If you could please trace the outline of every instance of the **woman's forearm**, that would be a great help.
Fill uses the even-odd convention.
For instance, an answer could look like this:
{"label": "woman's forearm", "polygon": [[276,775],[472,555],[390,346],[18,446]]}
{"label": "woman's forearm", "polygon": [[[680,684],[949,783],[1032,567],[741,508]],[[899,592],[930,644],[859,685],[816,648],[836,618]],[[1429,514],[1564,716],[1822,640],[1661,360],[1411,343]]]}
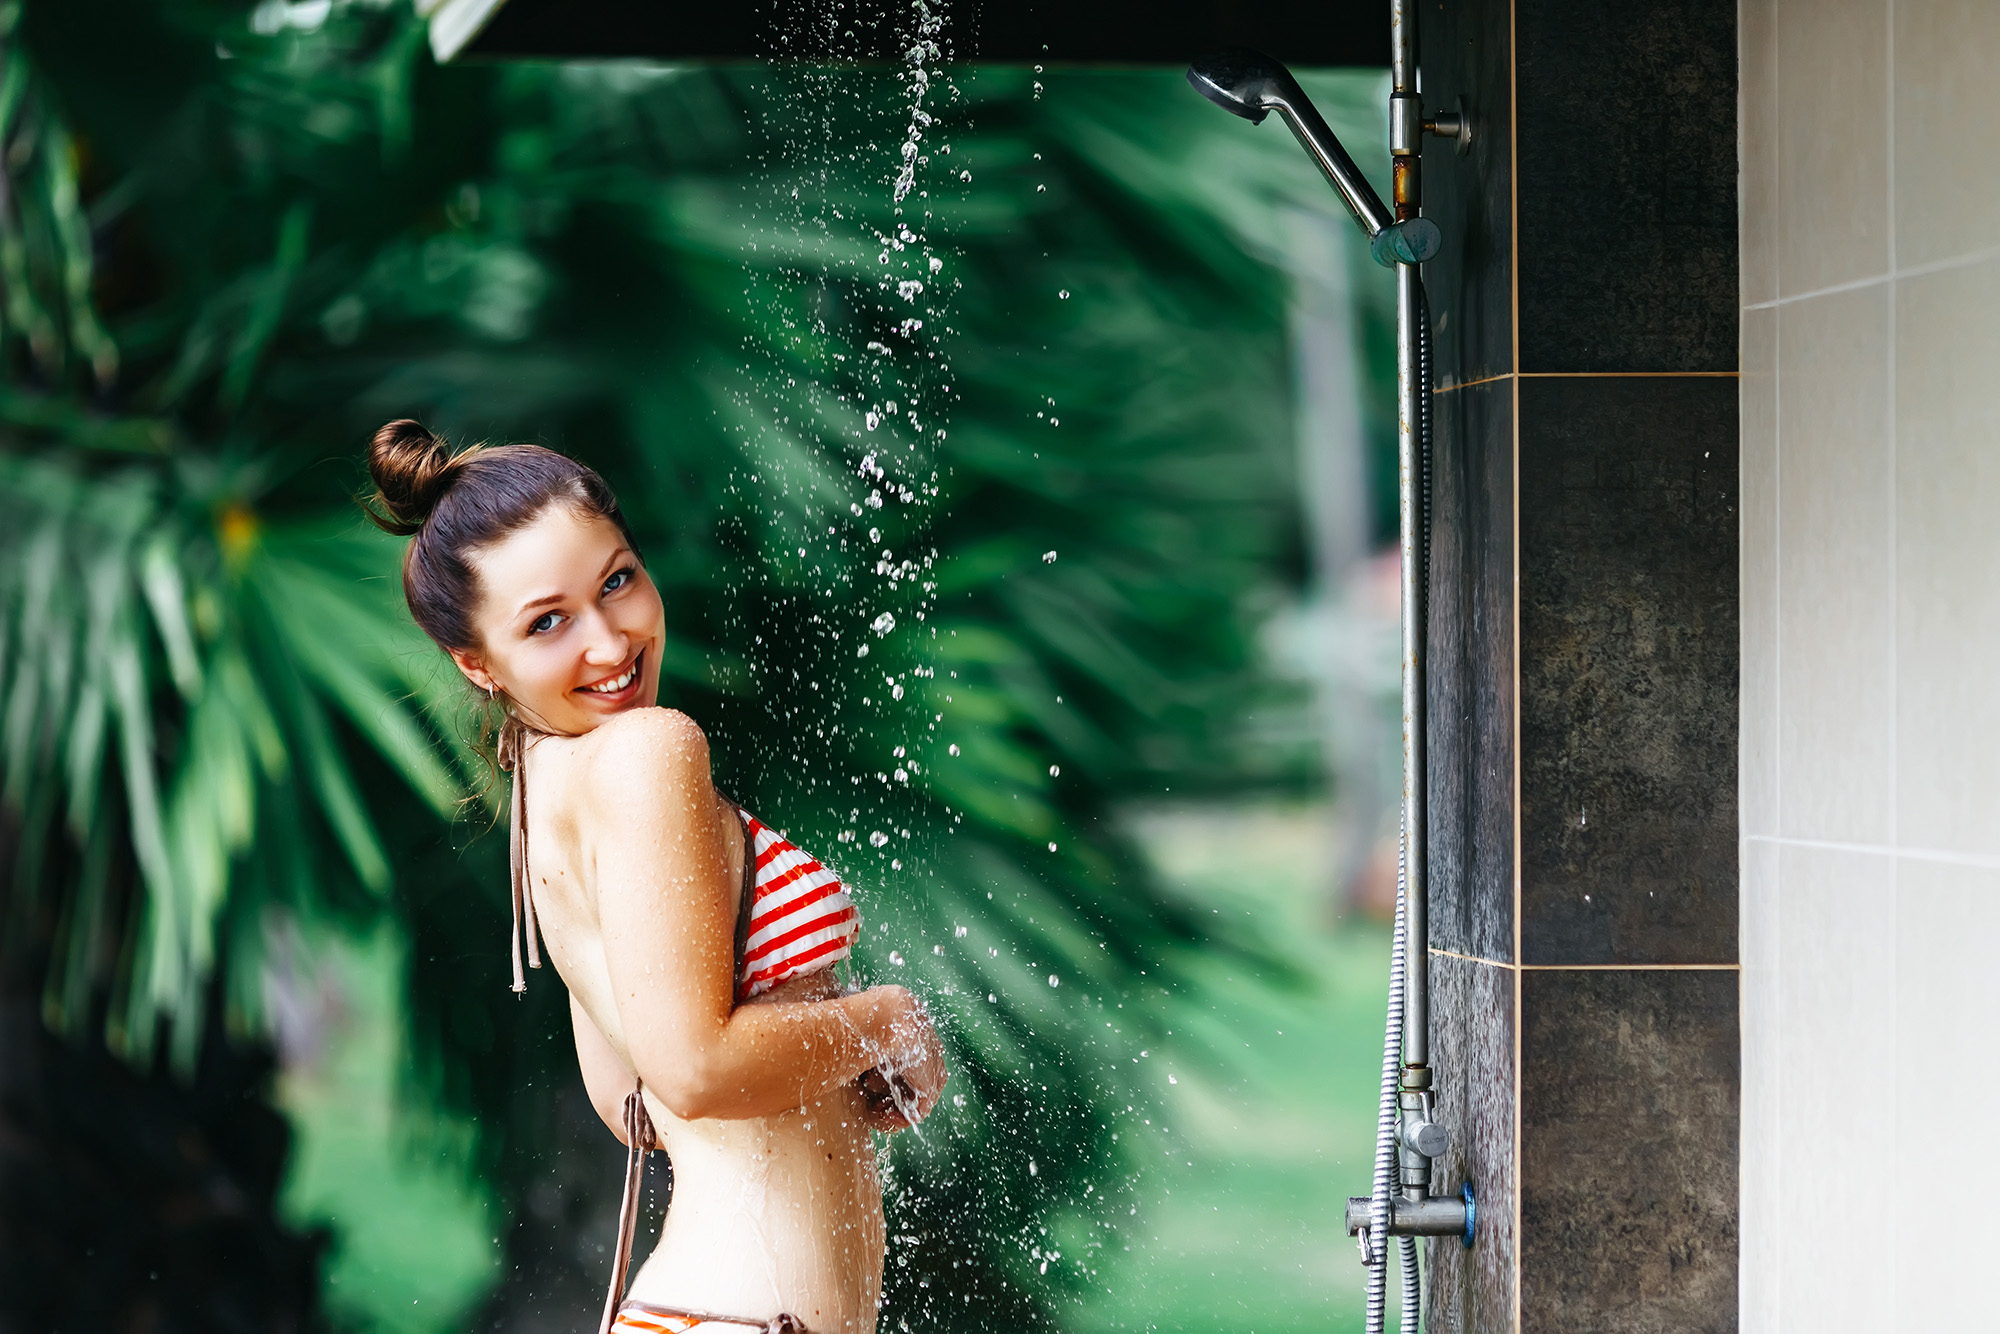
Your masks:
{"label": "woman's forearm", "polygon": [[892,1029],[901,1015],[914,1009],[914,1002],[902,988],[878,987],[850,995],[816,1001],[782,1002],[738,1006],[710,1041],[683,1057],[644,1051],[635,1043],[631,1056],[642,1080],[671,1111],[684,1119],[762,1117],[801,1107],[892,1057]]}

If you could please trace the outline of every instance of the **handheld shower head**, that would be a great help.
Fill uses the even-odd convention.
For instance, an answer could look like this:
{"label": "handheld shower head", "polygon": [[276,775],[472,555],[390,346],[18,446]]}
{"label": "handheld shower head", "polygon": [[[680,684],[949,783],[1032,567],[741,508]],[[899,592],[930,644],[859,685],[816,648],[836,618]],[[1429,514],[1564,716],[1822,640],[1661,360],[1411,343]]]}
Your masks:
{"label": "handheld shower head", "polygon": [[1377,259],[1387,264],[1420,262],[1435,252],[1436,226],[1418,218],[1398,224],[1285,66],[1276,60],[1255,50],[1238,48],[1208,56],[1191,64],[1186,77],[1196,91],[1228,112],[1257,124],[1275,109],[1348,206],[1373,244]]}
{"label": "handheld shower head", "polygon": [[1284,66],[1257,52],[1245,49],[1231,49],[1196,61],[1187,71],[1187,79],[1197,92],[1224,109],[1253,123],[1260,123],[1286,91],[1304,98]]}

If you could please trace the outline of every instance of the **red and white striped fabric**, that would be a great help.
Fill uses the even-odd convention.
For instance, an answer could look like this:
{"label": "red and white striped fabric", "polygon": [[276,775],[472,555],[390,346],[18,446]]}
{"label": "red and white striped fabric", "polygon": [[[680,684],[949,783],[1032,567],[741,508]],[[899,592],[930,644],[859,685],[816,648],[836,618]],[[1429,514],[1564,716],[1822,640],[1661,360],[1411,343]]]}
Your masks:
{"label": "red and white striped fabric", "polygon": [[849,956],[860,929],[859,914],[838,876],[745,810],[741,815],[752,837],[756,861],[755,890],[742,969],[738,981],[738,1000],[748,999],[793,978],[820,971]]}

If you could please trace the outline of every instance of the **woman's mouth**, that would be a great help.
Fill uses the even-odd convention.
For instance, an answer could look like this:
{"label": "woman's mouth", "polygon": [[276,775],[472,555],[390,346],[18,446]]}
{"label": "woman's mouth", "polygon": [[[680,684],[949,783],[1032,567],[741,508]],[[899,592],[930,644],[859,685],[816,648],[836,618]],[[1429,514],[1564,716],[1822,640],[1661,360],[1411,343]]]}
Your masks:
{"label": "woman's mouth", "polygon": [[616,696],[632,688],[638,680],[643,662],[643,649],[620,674],[590,685],[578,688],[582,691],[602,696]]}

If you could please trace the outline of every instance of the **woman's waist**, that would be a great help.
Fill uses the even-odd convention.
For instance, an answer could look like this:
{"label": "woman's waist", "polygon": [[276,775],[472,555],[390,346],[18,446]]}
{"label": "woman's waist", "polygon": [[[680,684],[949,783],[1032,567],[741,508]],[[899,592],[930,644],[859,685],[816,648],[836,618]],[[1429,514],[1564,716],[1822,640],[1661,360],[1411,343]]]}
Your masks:
{"label": "woman's waist", "polygon": [[878,1186],[854,1173],[814,1181],[818,1173],[786,1172],[732,1182],[700,1176],[690,1182],[678,1173],[660,1240],[628,1289],[631,1298],[678,1309],[721,1312],[764,1320],[786,1311],[800,1316],[813,1334],[863,1334],[872,1327],[887,1236]]}
{"label": "woman's waist", "polygon": [[741,1121],[678,1122],[660,1127],[660,1143],[672,1166],[674,1205],[715,1196],[738,1200],[759,1193],[779,1199],[789,1196],[880,1195],[874,1146],[855,1109],[845,1116],[832,1112]]}

